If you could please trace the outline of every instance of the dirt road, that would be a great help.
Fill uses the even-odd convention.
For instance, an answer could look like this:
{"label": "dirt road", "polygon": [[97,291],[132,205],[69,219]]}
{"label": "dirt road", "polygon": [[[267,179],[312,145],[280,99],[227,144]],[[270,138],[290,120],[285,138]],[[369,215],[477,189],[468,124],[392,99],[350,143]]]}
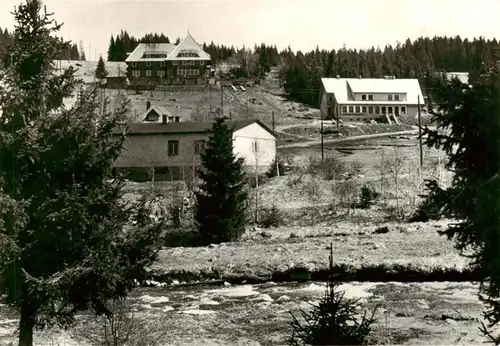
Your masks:
{"label": "dirt road", "polygon": [[[413,135],[418,134],[418,130],[408,130],[406,131],[402,131],[385,133],[365,135],[334,139],[324,140],[323,144],[341,143],[345,142],[361,140],[384,137],[402,135]],[[276,147],[278,149],[295,148],[315,146],[321,144],[321,140],[309,140],[311,141],[306,141],[295,143],[281,145]]]}

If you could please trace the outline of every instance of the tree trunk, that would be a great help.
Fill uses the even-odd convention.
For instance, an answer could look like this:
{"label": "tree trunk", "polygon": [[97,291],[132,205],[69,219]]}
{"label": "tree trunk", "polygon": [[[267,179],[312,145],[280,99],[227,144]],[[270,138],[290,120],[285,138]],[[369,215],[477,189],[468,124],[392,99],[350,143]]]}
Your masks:
{"label": "tree trunk", "polygon": [[33,304],[29,302],[23,302],[21,309],[20,323],[19,334],[19,346],[33,346],[33,334],[35,323],[35,318],[36,310]]}

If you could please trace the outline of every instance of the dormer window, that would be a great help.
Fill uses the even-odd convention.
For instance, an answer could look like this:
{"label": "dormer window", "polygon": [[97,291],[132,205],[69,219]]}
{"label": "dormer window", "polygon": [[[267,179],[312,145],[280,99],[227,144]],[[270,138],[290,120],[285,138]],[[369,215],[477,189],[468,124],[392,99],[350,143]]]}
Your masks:
{"label": "dormer window", "polygon": [[388,95],[388,101],[392,101],[393,99],[393,95]]}
{"label": "dormer window", "polygon": [[373,95],[368,95],[368,98],[371,102],[373,99]]}
{"label": "dormer window", "polygon": [[362,100],[365,101],[366,101],[367,97],[367,95],[362,95]]}
{"label": "dormer window", "polygon": [[400,99],[399,95],[394,95],[394,99],[395,101],[399,101]]}

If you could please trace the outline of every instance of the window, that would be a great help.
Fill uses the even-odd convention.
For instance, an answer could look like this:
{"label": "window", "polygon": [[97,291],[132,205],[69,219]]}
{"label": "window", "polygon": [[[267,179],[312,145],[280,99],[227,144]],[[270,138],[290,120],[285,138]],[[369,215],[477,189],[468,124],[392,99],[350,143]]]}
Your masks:
{"label": "window", "polygon": [[394,109],[394,114],[399,115],[399,107],[395,106]]}
{"label": "window", "polygon": [[132,72],[132,76],[135,77],[140,77],[140,70],[133,70]]}
{"label": "window", "polygon": [[151,77],[152,73],[152,71],[150,70],[146,70],[146,77]]}
{"label": "window", "polygon": [[368,95],[368,99],[370,100],[373,100],[373,95]]}
{"label": "window", "polygon": [[136,62],[132,62],[131,65],[132,67],[136,67],[137,65],[137,63]]}
{"label": "window", "polygon": [[360,106],[355,106],[355,112],[358,113],[360,112]]}
{"label": "window", "polygon": [[367,108],[368,107],[364,106],[362,108],[362,113],[366,113],[367,112]]}
{"label": "window", "polygon": [[388,95],[388,100],[391,101],[393,100],[393,95]]}
{"label": "window", "polygon": [[252,144],[252,151],[256,153],[257,151],[258,153],[258,143],[257,141],[253,141]]}
{"label": "window", "polygon": [[160,66],[163,66],[161,67],[165,66],[165,61],[161,61],[160,64]]}
{"label": "window", "polygon": [[353,113],[354,109],[353,106],[349,106],[349,113]]}
{"label": "window", "polygon": [[165,75],[165,71],[163,70],[158,70],[157,73],[158,77],[164,77]]}
{"label": "window", "polygon": [[399,101],[400,99],[399,95],[394,95],[394,100]]}
{"label": "window", "polygon": [[180,117],[179,116],[175,116],[174,121],[175,122],[180,122]]}
{"label": "window", "polygon": [[376,115],[380,114],[380,107],[379,106],[375,106],[375,114],[378,114]]}
{"label": "window", "polygon": [[172,60],[172,65],[175,66],[177,66],[178,62],[174,60],[173,62]]}
{"label": "window", "polygon": [[171,140],[173,141],[168,141],[168,155],[171,156],[178,156],[179,154],[179,141],[177,140]]}
{"label": "window", "polygon": [[204,61],[200,61],[200,66],[203,66],[204,65]]}
{"label": "window", "polygon": [[173,116],[169,116],[168,118],[168,122],[170,123],[174,122],[174,117]]}
{"label": "window", "polygon": [[366,101],[365,100],[367,99],[366,95],[362,95],[362,100]]}
{"label": "window", "polygon": [[147,61],[146,64],[146,66],[149,66],[147,67],[151,66],[151,62],[149,61]]}
{"label": "window", "polygon": [[394,107],[390,106],[388,108],[388,114],[392,114],[393,112],[393,108]]}
{"label": "window", "polygon": [[401,109],[401,114],[406,114],[406,107],[402,106]]}
{"label": "window", "polygon": [[154,122],[158,121],[159,117],[159,115],[153,110],[152,110],[147,114],[146,119],[146,121],[150,121]]}
{"label": "window", "polygon": [[373,114],[373,107],[371,106],[368,107],[368,112],[369,114]]}
{"label": "window", "polygon": [[347,106],[342,106],[342,113],[347,113]]}
{"label": "window", "polygon": [[382,106],[381,109],[382,114],[386,114],[386,107],[384,106]]}
{"label": "window", "polygon": [[198,155],[203,153],[205,149],[205,140],[195,140],[194,143],[194,148],[195,154],[199,154]]}

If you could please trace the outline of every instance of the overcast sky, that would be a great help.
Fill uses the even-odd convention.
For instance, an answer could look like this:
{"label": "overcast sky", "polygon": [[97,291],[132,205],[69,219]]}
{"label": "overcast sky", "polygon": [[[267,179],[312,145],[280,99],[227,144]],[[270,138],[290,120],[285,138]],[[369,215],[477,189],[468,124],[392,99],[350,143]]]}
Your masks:
{"label": "overcast sky", "polygon": [[[82,40],[88,58],[95,59],[100,54],[106,54],[110,36],[124,29],[136,37],[148,32],[162,32],[172,39],[185,36],[188,30],[198,42],[211,42],[239,46],[252,46],[256,43],[276,44],[279,49],[289,46],[294,50],[310,50],[318,46],[325,49],[339,49],[345,44],[348,48],[383,47],[387,44],[421,36],[448,35],[473,38],[480,36],[492,38],[500,34],[500,0],[283,0],[279,1],[263,0],[190,1],[186,0],[135,0],[44,0],[48,10],[54,12],[56,20],[65,22],[60,35],[75,42]],[[20,0],[0,0],[0,27],[12,28],[14,23],[11,12]]]}

